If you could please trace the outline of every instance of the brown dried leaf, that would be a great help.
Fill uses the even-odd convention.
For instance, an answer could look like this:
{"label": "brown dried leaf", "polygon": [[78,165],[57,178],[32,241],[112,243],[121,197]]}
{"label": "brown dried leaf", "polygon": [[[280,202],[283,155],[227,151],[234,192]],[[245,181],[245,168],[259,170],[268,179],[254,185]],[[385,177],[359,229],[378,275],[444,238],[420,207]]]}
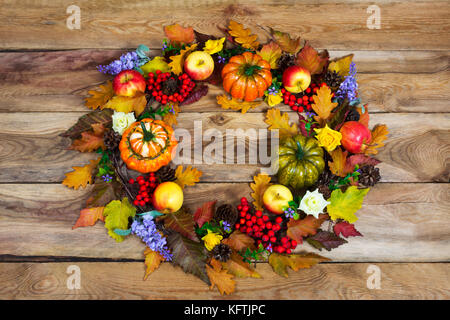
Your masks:
{"label": "brown dried leaf", "polygon": [[107,83],[99,86],[101,88],[98,90],[91,90],[87,92],[91,95],[91,97],[85,98],[85,105],[89,108],[96,110],[95,109],[101,108],[114,96],[114,92],[113,88],[112,83],[111,81],[107,81]]}

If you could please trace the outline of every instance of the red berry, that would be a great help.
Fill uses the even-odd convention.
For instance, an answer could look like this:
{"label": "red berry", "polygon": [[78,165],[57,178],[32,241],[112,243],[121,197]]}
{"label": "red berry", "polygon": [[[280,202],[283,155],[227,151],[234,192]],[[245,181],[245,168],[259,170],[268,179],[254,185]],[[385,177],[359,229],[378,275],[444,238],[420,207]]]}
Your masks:
{"label": "red berry", "polygon": [[258,218],[256,222],[257,222],[257,224],[261,226],[262,225],[264,225],[264,222],[262,218]]}
{"label": "red berry", "polygon": [[249,209],[248,205],[244,205],[242,208],[243,211],[247,212]]}
{"label": "red berry", "polygon": [[286,237],[282,237],[284,238],[281,238],[281,243],[283,243],[283,244],[289,241],[290,240]]}
{"label": "red berry", "polygon": [[304,108],[303,107],[299,107],[298,110],[298,112],[303,112],[304,110]]}
{"label": "red berry", "polygon": [[135,180],[133,179],[129,179],[128,183],[129,181],[129,184],[134,184]]}
{"label": "red berry", "polygon": [[265,215],[262,217],[264,222],[267,222],[269,219],[269,217]]}
{"label": "red berry", "polygon": [[247,213],[245,217],[247,219],[245,220],[250,220],[251,219],[251,215]]}
{"label": "red berry", "polygon": [[145,197],[144,200],[146,203],[150,202],[150,198],[149,197]]}
{"label": "red berry", "polygon": [[259,231],[259,227],[256,225],[255,224],[252,228],[254,232],[255,230],[255,232]]}
{"label": "red berry", "polygon": [[250,221],[247,221],[246,224],[249,228],[250,227],[254,224]]}
{"label": "red berry", "polygon": [[298,107],[296,106],[292,106],[292,110],[294,111],[298,111]]}
{"label": "red berry", "polygon": [[246,214],[245,212],[240,212],[240,217],[245,218]]}
{"label": "red berry", "polygon": [[247,199],[244,197],[243,197],[240,199],[241,203],[246,204],[248,203]]}
{"label": "red berry", "polygon": [[306,90],[306,93],[310,93],[311,92],[311,88],[309,86]]}
{"label": "red berry", "polygon": [[238,205],[237,208],[240,212],[242,210],[242,206],[240,205]]}
{"label": "red berry", "polygon": [[142,198],[142,196],[141,195],[137,195],[136,198],[137,200],[141,200]]}
{"label": "red berry", "polygon": [[139,202],[140,206],[145,206],[145,202],[146,201],[142,200]]}
{"label": "red berry", "polygon": [[239,229],[240,228],[240,224],[238,223],[235,224],[235,229]]}
{"label": "red berry", "polygon": [[265,242],[269,241],[269,237],[267,235],[263,235],[262,238],[263,241]]}
{"label": "red berry", "polygon": [[279,253],[281,253],[285,252],[285,248],[280,246],[279,249]]}
{"label": "red berry", "polygon": [[266,224],[266,228],[268,229],[272,229],[272,223],[271,222],[267,222]]}
{"label": "red berry", "polygon": [[255,212],[256,217],[261,217],[262,215],[262,211],[258,210]]}
{"label": "red berry", "polygon": [[269,237],[273,237],[274,235],[274,231],[273,230],[269,230],[267,234],[268,234]]}
{"label": "red berry", "polygon": [[245,233],[247,229],[247,227],[245,226],[241,226],[240,232],[241,231],[243,233]]}
{"label": "red berry", "polygon": [[257,219],[257,217],[256,216],[252,216],[251,219],[252,223],[256,223]]}
{"label": "red berry", "polygon": [[239,224],[245,224],[246,222],[247,221],[243,218],[241,218],[239,222],[241,223]]}
{"label": "red berry", "polygon": [[281,217],[277,217],[275,220],[276,223],[280,224],[283,220]]}
{"label": "red berry", "polygon": [[276,236],[275,238],[274,236],[270,238],[270,242],[275,243],[277,241]]}
{"label": "red berry", "polygon": [[287,254],[291,254],[292,250],[291,249],[287,249],[286,252]]}
{"label": "red berry", "polygon": [[136,207],[137,206],[139,205],[139,201],[138,200],[134,200],[133,203]]}
{"label": "red berry", "polygon": [[273,224],[272,230],[275,231],[275,232],[280,230],[281,228],[281,226],[277,224],[275,224],[274,226]]}
{"label": "red berry", "polygon": [[297,246],[297,242],[295,240],[291,240],[291,246],[292,248],[296,248]]}

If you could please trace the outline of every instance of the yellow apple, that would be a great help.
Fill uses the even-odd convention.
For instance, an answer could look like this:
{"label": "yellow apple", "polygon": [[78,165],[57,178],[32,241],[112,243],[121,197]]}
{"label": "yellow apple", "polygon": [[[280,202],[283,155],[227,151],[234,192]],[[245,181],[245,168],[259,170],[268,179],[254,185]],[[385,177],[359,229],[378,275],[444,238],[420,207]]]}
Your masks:
{"label": "yellow apple", "polygon": [[211,56],[211,55],[206,52],[202,51],[195,51],[188,55],[185,61],[184,66],[184,71],[194,80],[204,80],[208,78],[213,72],[214,68],[214,61]]}
{"label": "yellow apple", "polygon": [[289,207],[289,202],[293,200],[293,196],[290,190],[285,185],[275,184],[277,185],[272,185],[267,188],[263,195],[263,203],[266,208],[273,213],[277,214],[281,214],[284,212],[284,208]]}
{"label": "yellow apple", "polygon": [[302,67],[296,66],[295,65],[286,69],[283,74],[282,79],[282,83],[286,90],[292,93],[298,93],[306,90],[309,86],[311,82],[311,76],[310,71]]}
{"label": "yellow apple", "polygon": [[178,184],[174,182],[164,182],[159,185],[155,190],[153,196],[153,205],[157,211],[164,213],[172,213],[177,211],[182,207],[184,197],[182,188]]}

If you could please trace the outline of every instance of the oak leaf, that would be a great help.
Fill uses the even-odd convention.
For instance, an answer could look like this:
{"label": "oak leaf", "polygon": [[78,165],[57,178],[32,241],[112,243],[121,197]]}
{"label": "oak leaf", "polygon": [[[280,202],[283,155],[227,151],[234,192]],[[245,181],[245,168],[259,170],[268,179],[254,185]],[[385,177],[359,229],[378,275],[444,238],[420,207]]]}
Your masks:
{"label": "oak leaf", "polygon": [[115,94],[113,88],[112,83],[111,81],[107,81],[107,83],[99,86],[101,88],[98,90],[91,90],[87,92],[91,95],[91,97],[85,98],[85,105],[89,108],[96,110],[94,109],[102,108],[114,95]]}
{"label": "oak leaf", "polygon": [[273,253],[269,257],[269,263],[277,274],[284,277],[288,277],[287,267],[290,267],[292,270],[297,271],[300,269],[309,268],[318,263],[326,261],[330,261],[330,259],[326,258],[314,253],[304,253],[285,255]]}
{"label": "oak leaf", "polygon": [[206,271],[208,276],[211,283],[210,289],[213,289],[215,285],[219,291],[222,295],[226,294],[230,294],[234,292],[236,284],[235,280],[233,280],[233,275],[228,273],[227,270],[215,269],[206,264]]}
{"label": "oak leaf", "polygon": [[317,233],[317,229],[321,226],[324,221],[328,219],[328,214],[320,214],[318,219],[311,215],[307,215],[304,219],[295,220],[291,218],[287,224],[287,236],[299,243],[303,243],[303,237],[311,236]]}
{"label": "oak leaf", "polygon": [[170,61],[169,66],[171,68],[172,72],[176,74],[177,75],[181,74],[183,72],[183,68],[186,57],[194,50],[196,49],[197,45],[198,44],[193,44],[190,46],[188,46],[180,51],[180,54],[174,56],[170,56],[171,63]]}
{"label": "oak leaf", "polygon": [[198,242],[199,241],[195,232],[194,222],[194,218],[192,214],[186,211],[186,209],[182,207],[180,210],[174,213],[169,213],[160,219],[164,219],[164,224],[165,228],[173,230],[179,233],[190,240]]}
{"label": "oak leaf", "polygon": [[267,61],[272,69],[277,69],[278,67],[278,61],[282,54],[282,50],[278,44],[272,41],[270,43],[263,45],[263,46],[260,51],[256,52],[261,56],[262,59]]}
{"label": "oak leaf", "polygon": [[343,221],[338,223],[333,227],[333,229],[334,233],[338,236],[341,234],[345,237],[347,238],[351,236],[362,236],[362,234],[356,230],[354,224],[351,224],[345,221]]}
{"label": "oak leaf", "polygon": [[215,209],[216,200],[213,201],[205,202],[201,207],[197,209],[194,215],[194,220],[200,228],[202,227],[205,222],[209,222],[212,219]]}
{"label": "oak leaf", "polygon": [[202,174],[202,171],[195,169],[197,168],[192,168],[192,166],[188,166],[183,172],[183,166],[178,166],[176,169],[175,173],[176,181],[175,181],[180,187],[184,189],[185,186],[192,186],[196,183],[200,181],[200,178]]}
{"label": "oak leaf", "polygon": [[130,204],[128,198],[126,197],[121,200],[123,201],[117,200],[111,201],[104,209],[105,222],[105,226],[108,230],[108,234],[114,239],[118,242],[124,241],[124,236],[118,234],[114,232],[117,229],[124,230],[128,229],[129,218],[135,216],[136,210],[134,206]]}
{"label": "oak leaf", "polygon": [[287,113],[282,114],[278,108],[272,108],[267,111],[266,116],[265,123],[269,125],[269,130],[279,130],[279,137],[280,139],[298,134],[298,128],[296,123],[289,125],[289,117]]}
{"label": "oak leaf", "polygon": [[345,56],[335,60],[335,61],[330,62],[328,69],[330,71],[334,71],[338,73],[339,75],[343,77],[348,76],[350,68],[350,65],[352,61],[354,55],[350,53],[350,55]]}
{"label": "oak leaf", "polygon": [[239,278],[244,278],[248,277],[257,278],[261,278],[261,276],[256,270],[252,268],[248,262],[243,261],[243,259],[240,255],[235,252],[233,252],[230,257],[227,261],[223,263],[224,269],[225,269],[231,274]]}
{"label": "oak leaf", "polygon": [[301,67],[303,67],[310,71],[311,75],[317,74],[321,73],[328,60],[328,53],[326,52],[320,54],[313,48],[307,42],[303,48],[297,56],[296,60],[296,64]]}
{"label": "oak leaf", "polygon": [[367,155],[368,154],[377,154],[378,150],[377,149],[384,146],[384,142],[387,138],[387,136],[389,133],[387,126],[383,124],[384,125],[376,125],[371,132],[372,137],[371,141],[369,145],[366,149],[364,153]]}
{"label": "oak leaf", "polygon": [[253,177],[254,181],[255,182],[250,184],[251,189],[254,191],[251,195],[253,199],[254,199],[253,204],[257,210],[263,210],[263,203],[262,201],[263,195],[267,188],[271,185],[270,180],[271,182],[271,177],[266,174],[257,174],[259,175]]}
{"label": "oak leaf", "polygon": [[161,262],[165,260],[163,256],[159,253],[154,251],[149,248],[146,248],[145,253],[144,251],[145,259],[146,271],[144,276],[144,280],[146,280],[150,274],[154,272],[160,265]]}
{"label": "oak leaf", "polygon": [[91,184],[92,182],[92,177],[94,168],[96,167],[100,159],[95,160],[90,160],[90,163],[84,166],[80,167],[76,166],[72,167],[74,170],[73,172],[65,173],[66,177],[63,181],[62,184],[68,187],[73,188],[77,190],[80,186],[85,188],[88,183]]}
{"label": "oak leaf", "polygon": [[231,247],[233,249],[239,252],[243,250],[248,248],[252,250],[253,250],[257,249],[255,248],[254,239],[249,236],[246,234],[242,233],[238,230],[235,230],[229,237],[223,240],[222,239],[222,243],[227,245]]}
{"label": "oak leaf", "polygon": [[180,43],[188,44],[193,42],[195,38],[194,31],[192,27],[183,27],[178,24],[174,24],[174,25],[165,26],[164,31],[168,39],[173,42],[182,44]]}
{"label": "oak leaf", "polygon": [[106,103],[102,108],[107,108],[115,110],[115,111],[127,113],[134,112],[139,115],[143,112],[147,104],[147,99],[146,101],[145,93],[139,92],[134,95],[135,96],[130,97],[126,96],[115,96]]}
{"label": "oak leaf", "polygon": [[242,47],[250,49],[257,50],[259,46],[259,42],[257,40],[257,35],[252,34],[252,32],[249,28],[245,29],[242,24],[238,23],[231,19],[228,28],[228,33],[232,36],[234,37],[234,41],[242,45]]}
{"label": "oak leaf", "polygon": [[249,109],[253,109],[255,108],[261,104],[261,101],[241,101],[234,98],[228,99],[227,95],[223,94],[216,97],[218,104],[224,109],[229,109],[238,111],[240,110],[244,115]]}
{"label": "oak leaf", "polygon": [[299,37],[295,39],[290,37],[291,36],[287,33],[282,32],[272,29],[270,29],[272,35],[276,43],[279,45],[282,50],[288,53],[293,54],[295,55],[301,48],[301,38]]}
{"label": "oak leaf", "polygon": [[332,100],[333,96],[331,90],[328,86],[322,86],[316,93],[316,95],[313,95],[314,104],[311,105],[314,111],[316,112],[317,116],[314,116],[314,119],[320,123],[321,125],[325,123],[326,120],[330,118],[332,110],[337,107],[338,103],[337,102],[333,103]]}
{"label": "oak leaf", "polygon": [[81,138],[74,140],[70,148],[71,149],[77,150],[81,152],[91,152],[95,151],[100,148],[104,149],[105,147],[103,138],[105,130],[104,126],[100,123],[98,124],[92,124],[92,131],[86,131],[81,133]]}
{"label": "oak leaf", "polygon": [[344,193],[339,189],[334,190],[331,194],[331,197],[327,200],[331,203],[327,207],[327,211],[332,220],[342,219],[350,223],[354,223],[358,219],[355,214],[361,207],[363,202],[364,196],[369,192],[370,188],[363,189],[359,189],[355,186],[350,186]]}
{"label": "oak leaf", "polygon": [[347,243],[347,240],[343,239],[331,232],[321,230],[313,236],[307,238],[306,241],[312,246],[320,251],[324,248],[328,251],[332,251],[330,250],[336,248],[339,246],[345,243]]}
{"label": "oak leaf", "polygon": [[104,221],[103,210],[104,212],[104,207],[93,207],[91,208],[86,208],[80,211],[80,215],[72,229],[75,229],[79,227],[93,226],[99,220]]}

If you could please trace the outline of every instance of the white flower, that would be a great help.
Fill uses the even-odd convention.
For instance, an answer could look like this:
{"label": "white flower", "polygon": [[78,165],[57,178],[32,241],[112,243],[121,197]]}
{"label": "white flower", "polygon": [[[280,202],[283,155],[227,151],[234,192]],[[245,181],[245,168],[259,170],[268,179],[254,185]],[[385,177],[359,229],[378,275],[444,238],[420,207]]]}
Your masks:
{"label": "white flower", "polygon": [[322,213],[325,208],[330,202],[326,201],[321,193],[320,194],[317,188],[314,192],[307,191],[305,195],[302,199],[300,203],[299,209],[309,215],[313,215],[316,218],[318,218],[319,214]]}
{"label": "white flower", "polygon": [[125,130],[133,123],[136,122],[136,119],[133,112],[129,113],[120,112],[114,111],[114,113],[112,116],[113,125],[112,126],[113,130],[120,135],[122,135]]}

